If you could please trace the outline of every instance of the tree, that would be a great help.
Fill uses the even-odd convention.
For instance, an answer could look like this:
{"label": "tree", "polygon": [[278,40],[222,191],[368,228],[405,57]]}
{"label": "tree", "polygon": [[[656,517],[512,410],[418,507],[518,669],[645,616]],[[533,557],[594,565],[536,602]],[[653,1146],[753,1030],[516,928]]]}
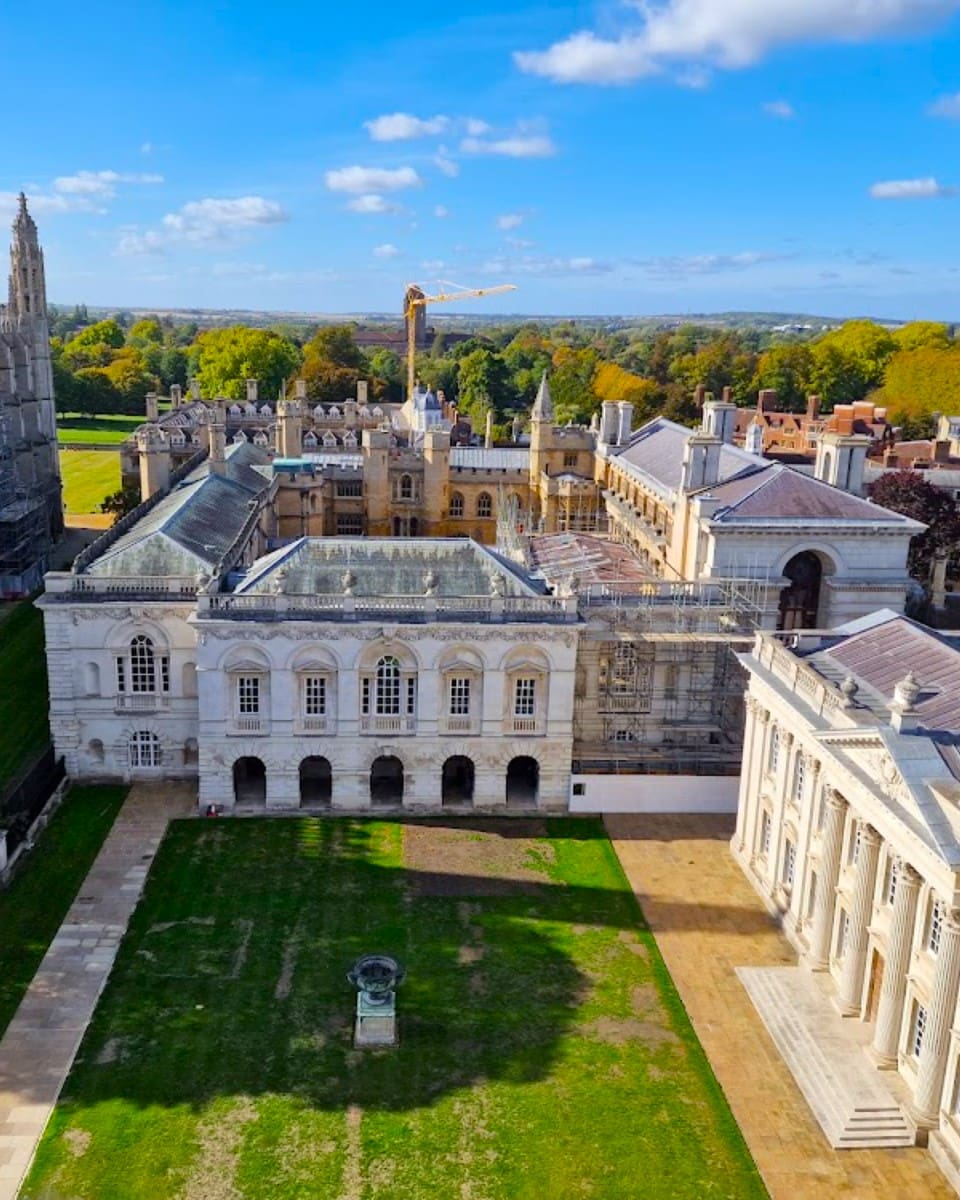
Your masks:
{"label": "tree", "polygon": [[960,348],[954,346],[948,349],[925,347],[912,350],[902,350],[893,355],[887,364],[883,386],[872,398],[886,405],[891,421],[900,424],[909,423],[918,428],[928,428],[933,412],[955,411],[956,399],[960,393]]}
{"label": "tree", "polygon": [[275,396],[286,380],[295,374],[301,363],[300,351],[294,344],[270,331],[234,326],[206,331],[198,337],[194,347],[195,365],[194,377],[198,379],[204,396],[220,396],[237,401],[245,396],[245,379],[259,379],[262,395]]}
{"label": "tree", "polygon": [[823,336],[817,344],[835,346],[857,364],[867,387],[876,387],[882,382],[887,362],[897,349],[897,342],[891,331],[869,320],[851,320]]}
{"label": "tree", "polygon": [[366,370],[367,362],[362,351],[356,344],[353,327],[348,325],[330,325],[320,327],[311,339],[303,346],[304,362],[314,359],[339,367],[352,368],[358,371]]}
{"label": "tree", "polygon": [[752,386],[753,391],[772,388],[777,390],[779,408],[788,411],[804,411],[813,373],[813,357],[810,347],[802,343],[776,345],[761,354]]}
{"label": "tree", "polygon": [[955,557],[960,547],[960,515],[956,502],[948,492],[931,484],[920,474],[914,471],[893,471],[883,475],[868,487],[869,496],[875,503],[926,524],[928,529],[911,540],[907,568],[915,578],[924,583],[929,579],[934,557],[940,552]]}
{"label": "tree", "polygon": [[929,321],[915,321],[906,324],[894,333],[894,338],[898,347],[903,350],[924,348],[949,349],[952,344],[947,326],[941,323]]}
{"label": "tree", "polygon": [[487,409],[493,407],[496,420],[502,420],[513,407],[514,398],[509,371],[502,355],[481,347],[460,358],[458,380],[459,402],[458,406],[471,420],[475,427],[480,427],[485,419]]}
{"label": "tree", "polygon": [[163,330],[157,318],[145,318],[132,325],[127,334],[127,343],[141,348],[151,343],[159,345],[165,340]]}
{"label": "tree", "polygon": [[811,391],[820,395],[823,409],[830,409],[839,404],[851,404],[863,399],[868,389],[868,384],[860,362],[834,343],[822,341],[812,345],[812,369],[809,381]]}
{"label": "tree", "polygon": [[141,503],[140,490],[136,487],[125,487],[107,496],[100,505],[100,512],[116,514],[117,520],[131,511]]}
{"label": "tree", "polygon": [[100,321],[86,327],[73,336],[67,343],[68,347],[75,347],[92,346],[104,344],[117,350],[124,345],[125,337],[123,330],[116,320],[109,319]]}
{"label": "tree", "polygon": [[584,424],[589,422],[598,405],[597,396],[593,385],[599,357],[596,351],[590,348],[576,349],[561,347],[554,353],[554,364],[550,379],[550,385],[557,423],[570,422]]}

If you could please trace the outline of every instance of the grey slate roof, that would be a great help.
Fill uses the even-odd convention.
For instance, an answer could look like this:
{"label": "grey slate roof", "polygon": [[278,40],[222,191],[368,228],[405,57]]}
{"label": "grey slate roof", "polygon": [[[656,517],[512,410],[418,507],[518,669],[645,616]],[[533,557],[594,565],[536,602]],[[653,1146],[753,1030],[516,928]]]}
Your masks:
{"label": "grey slate roof", "polygon": [[739,520],[746,521],[806,518],[813,520],[861,520],[895,525],[907,529],[916,524],[905,517],[781,464],[772,463],[759,470],[709,488],[709,493],[723,504],[712,519],[717,523],[732,524]]}
{"label": "grey slate roof", "polygon": [[[682,481],[682,466],[685,443],[693,431],[663,417],[657,417],[633,434],[627,446],[615,451],[616,458],[628,463],[670,491],[679,491]],[[762,469],[765,461],[730,444],[723,444],[720,453],[720,480],[726,480],[747,470]]]}
{"label": "grey slate roof", "polygon": [[119,577],[192,575],[202,571],[209,574],[231,546],[250,515],[250,503],[269,486],[269,454],[250,443],[236,443],[227,448],[225,470],[222,475],[213,473],[207,460],[193,471],[139,521],[108,546],[86,569],[86,574]]}
{"label": "grey slate roof", "polygon": [[479,470],[525,470],[529,467],[530,453],[528,448],[517,448],[452,447],[450,451],[450,465],[454,467],[475,468]]}

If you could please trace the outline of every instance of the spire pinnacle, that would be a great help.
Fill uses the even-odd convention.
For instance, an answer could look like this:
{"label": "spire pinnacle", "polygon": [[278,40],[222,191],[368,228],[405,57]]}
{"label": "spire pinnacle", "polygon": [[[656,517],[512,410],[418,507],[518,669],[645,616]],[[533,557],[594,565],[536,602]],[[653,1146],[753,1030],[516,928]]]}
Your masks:
{"label": "spire pinnacle", "polygon": [[544,370],[532,411],[531,417],[533,421],[550,422],[554,421],[554,410],[546,370]]}

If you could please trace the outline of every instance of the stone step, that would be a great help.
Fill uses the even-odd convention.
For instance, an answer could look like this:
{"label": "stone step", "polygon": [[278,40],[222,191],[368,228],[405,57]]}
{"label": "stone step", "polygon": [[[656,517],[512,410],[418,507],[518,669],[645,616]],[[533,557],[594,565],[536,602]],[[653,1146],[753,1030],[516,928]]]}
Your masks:
{"label": "stone step", "polygon": [[889,1094],[878,1071],[869,1063],[849,1026],[833,1009],[809,973],[800,967],[776,967],[768,968],[739,968],[736,972],[789,1070],[831,1145],[837,1149],[894,1147],[914,1145],[915,1133],[895,1097]]}

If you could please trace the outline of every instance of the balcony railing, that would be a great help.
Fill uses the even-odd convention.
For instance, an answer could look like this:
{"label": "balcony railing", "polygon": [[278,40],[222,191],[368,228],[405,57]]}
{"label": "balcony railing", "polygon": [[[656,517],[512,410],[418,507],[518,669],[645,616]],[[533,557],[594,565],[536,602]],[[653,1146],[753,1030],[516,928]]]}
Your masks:
{"label": "balcony railing", "polygon": [[201,618],[221,619],[258,617],[265,620],[287,620],[308,619],[321,613],[325,619],[344,620],[374,620],[386,617],[412,617],[419,620],[459,620],[503,622],[537,620],[575,621],[577,617],[576,597],[538,596],[488,596],[445,597],[419,595],[401,596],[363,596],[323,594],[219,593],[208,595],[201,593],[197,598],[197,615]]}
{"label": "balcony railing", "polygon": [[479,719],[469,715],[449,715],[440,719],[439,732],[443,734],[473,734],[479,732]]}
{"label": "balcony railing", "polygon": [[269,722],[265,716],[259,715],[243,715],[234,717],[229,732],[235,734],[264,734],[269,732]]}
{"label": "balcony railing", "polygon": [[299,732],[308,733],[327,733],[332,731],[332,723],[331,719],[324,715],[306,715],[300,717],[296,723]]}
{"label": "balcony railing", "polygon": [[361,732],[367,734],[381,733],[404,734],[416,733],[416,716],[389,715],[361,716]]}
{"label": "balcony railing", "polygon": [[114,707],[116,712],[137,712],[144,713],[170,710],[170,699],[169,695],[149,693],[138,693],[136,694],[117,694],[114,699]]}
{"label": "balcony railing", "polygon": [[512,733],[520,735],[536,735],[542,733],[542,724],[538,717],[527,717],[513,716],[511,720]]}

